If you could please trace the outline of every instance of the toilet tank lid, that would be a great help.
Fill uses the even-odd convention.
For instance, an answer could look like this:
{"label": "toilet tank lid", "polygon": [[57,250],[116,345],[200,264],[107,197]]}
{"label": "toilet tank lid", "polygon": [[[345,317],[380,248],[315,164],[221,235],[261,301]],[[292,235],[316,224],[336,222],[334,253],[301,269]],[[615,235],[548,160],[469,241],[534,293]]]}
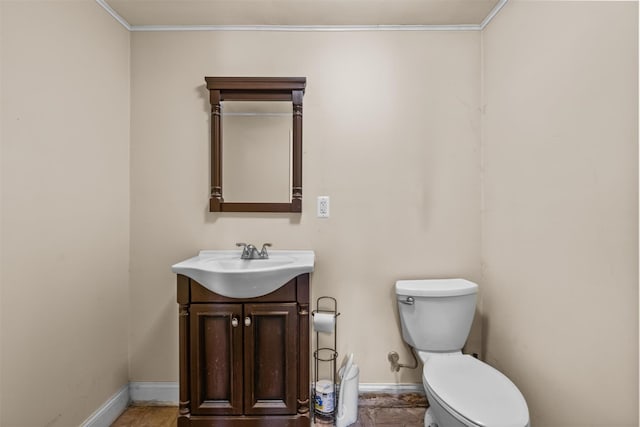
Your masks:
{"label": "toilet tank lid", "polygon": [[459,278],[451,279],[434,279],[412,280],[401,280],[396,282],[395,290],[397,295],[407,296],[428,297],[444,297],[468,295],[477,293],[478,285],[470,281]]}

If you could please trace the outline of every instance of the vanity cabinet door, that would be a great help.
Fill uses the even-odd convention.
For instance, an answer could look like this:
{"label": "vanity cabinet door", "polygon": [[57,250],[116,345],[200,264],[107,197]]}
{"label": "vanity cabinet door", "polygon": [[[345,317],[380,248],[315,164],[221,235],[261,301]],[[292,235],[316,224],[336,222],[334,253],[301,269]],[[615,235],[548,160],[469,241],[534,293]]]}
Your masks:
{"label": "vanity cabinet door", "polygon": [[243,392],[242,388],[243,362],[243,341],[242,304],[192,304],[191,309],[190,334],[191,360],[191,412],[196,415],[239,415],[243,413]]}
{"label": "vanity cabinet door", "polygon": [[245,361],[244,372],[244,384],[245,414],[250,415],[285,414],[297,414],[298,356],[298,315],[296,303],[244,304]]}

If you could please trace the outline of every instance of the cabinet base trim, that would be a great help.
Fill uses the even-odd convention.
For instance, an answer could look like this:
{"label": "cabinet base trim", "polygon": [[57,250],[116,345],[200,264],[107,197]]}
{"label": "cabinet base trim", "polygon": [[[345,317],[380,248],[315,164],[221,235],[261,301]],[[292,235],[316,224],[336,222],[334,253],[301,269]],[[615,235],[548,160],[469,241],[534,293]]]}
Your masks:
{"label": "cabinet base trim", "polygon": [[[184,425],[191,427],[271,427],[310,427],[310,420],[309,416],[230,416],[217,416],[213,417],[209,416],[192,416],[188,420],[184,420]],[[179,422],[178,427],[182,427]]]}

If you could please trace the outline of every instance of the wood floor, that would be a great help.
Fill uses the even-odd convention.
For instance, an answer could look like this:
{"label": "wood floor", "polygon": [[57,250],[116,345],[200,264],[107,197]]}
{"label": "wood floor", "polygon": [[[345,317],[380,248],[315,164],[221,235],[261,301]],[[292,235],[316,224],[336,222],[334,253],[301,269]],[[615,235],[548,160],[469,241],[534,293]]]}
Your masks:
{"label": "wood floor", "polygon": [[[427,404],[424,396],[409,393],[397,396],[361,395],[359,402],[358,420],[353,427],[414,427],[423,426],[423,419]],[[146,406],[131,406],[119,417],[111,427],[175,427],[178,407]],[[315,424],[322,427],[324,424]]]}
{"label": "wood floor", "polygon": [[175,427],[178,413],[178,407],[146,406],[130,406],[110,427]]}

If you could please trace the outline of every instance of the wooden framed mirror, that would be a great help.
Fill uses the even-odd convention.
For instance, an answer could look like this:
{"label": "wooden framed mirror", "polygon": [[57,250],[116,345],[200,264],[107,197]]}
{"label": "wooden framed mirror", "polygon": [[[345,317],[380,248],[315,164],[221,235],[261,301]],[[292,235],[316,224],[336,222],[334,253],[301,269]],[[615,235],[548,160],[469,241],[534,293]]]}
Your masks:
{"label": "wooden framed mirror", "polygon": [[210,94],[211,112],[211,179],[210,212],[302,212],[302,101],[306,85],[306,77],[204,77]]}

